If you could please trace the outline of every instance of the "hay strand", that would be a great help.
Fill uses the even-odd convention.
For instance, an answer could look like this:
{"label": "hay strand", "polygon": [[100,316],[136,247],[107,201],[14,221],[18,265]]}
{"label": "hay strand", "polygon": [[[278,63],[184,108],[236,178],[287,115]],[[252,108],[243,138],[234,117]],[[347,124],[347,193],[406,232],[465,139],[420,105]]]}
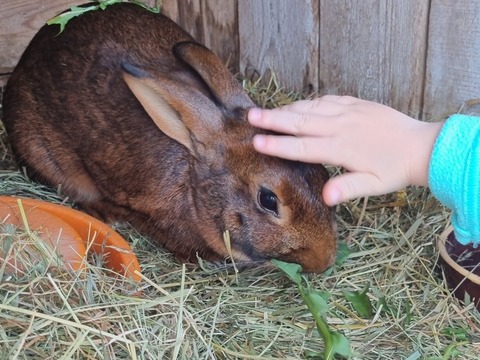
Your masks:
{"label": "hay strand", "polygon": [[[138,283],[110,276],[100,263],[89,263],[82,275],[61,270],[51,262],[40,268],[26,263],[28,270],[16,276],[5,274],[4,264],[0,265],[0,358],[83,359],[304,359],[323,351],[323,344],[311,316],[293,284],[278,270],[268,267],[239,270],[231,266],[219,266],[202,262],[197,266],[180,264],[166,252],[156,247],[128,226],[119,224],[115,227],[130,241],[142,265],[142,281]],[[410,188],[396,194],[354,200],[338,207],[339,238],[348,241],[352,253],[342,265],[322,275],[308,275],[311,287],[330,294],[327,322],[334,330],[343,332],[350,342],[355,359],[477,359],[480,352],[480,314],[468,299],[462,305],[446,287],[442,273],[437,268],[438,254],[434,246],[435,239],[449,223],[449,212],[438,203],[425,188]],[[72,204],[61,195],[61,189],[52,189],[33,182],[15,166],[4,129],[0,121],[0,194],[27,196],[58,203]],[[275,107],[302,98],[302,94],[284,93],[273,76],[264,86],[261,81],[243,81],[244,87],[260,106]],[[345,298],[343,291],[360,291],[368,285],[367,295],[373,307],[372,319],[362,318]],[[22,237],[26,236],[0,222],[0,250],[12,234]]]}

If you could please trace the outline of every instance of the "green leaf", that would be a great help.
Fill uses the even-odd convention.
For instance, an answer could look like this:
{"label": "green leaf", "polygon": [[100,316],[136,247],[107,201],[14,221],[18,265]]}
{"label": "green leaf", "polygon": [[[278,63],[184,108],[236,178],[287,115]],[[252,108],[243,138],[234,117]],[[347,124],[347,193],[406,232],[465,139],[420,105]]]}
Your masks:
{"label": "green leaf", "polygon": [[73,6],[75,7],[71,7],[69,11],[63,13],[53,18],[48,21],[47,22],[48,25],[52,25],[56,24],[60,25],[60,34],[64,30],[66,25],[71,19],[81,15],[85,13],[86,12],[94,10],[98,8],[98,6],[81,7]]}
{"label": "green leaf", "polygon": [[[123,0],[102,0],[104,1],[99,1],[98,5],[94,5],[86,7],[81,7],[75,6],[71,7],[69,11],[67,11],[47,21],[47,25],[54,25],[56,24],[60,26],[59,34],[64,31],[66,25],[71,19],[79,16],[87,12],[97,10],[104,10],[110,5],[123,2]],[[154,7],[148,6],[140,1],[134,0],[130,2],[140,6],[141,6],[149,11],[156,13],[160,13],[160,6]]]}
{"label": "green leaf", "polygon": [[326,318],[329,308],[327,301],[330,296],[330,294],[326,292],[321,292],[317,291],[315,292],[309,292],[304,295],[309,299],[310,303],[311,301],[311,306],[310,310],[313,315],[318,315],[324,317],[322,318]]}
{"label": "green leaf", "polygon": [[153,7],[147,5],[142,2],[143,1],[137,0],[133,0],[129,1],[131,2],[140,6],[141,6],[151,12],[155,13],[159,13],[160,11],[160,5]]}
{"label": "green leaf", "polygon": [[394,315],[394,313],[390,306],[388,304],[385,296],[381,297],[377,300],[376,308],[379,309],[381,305],[381,308],[380,313],[385,313],[390,315]]}
{"label": "green leaf", "polygon": [[469,340],[469,337],[468,330],[464,328],[448,327],[446,327],[440,332],[444,335],[455,341],[465,341]]}
{"label": "green leaf", "polygon": [[449,346],[445,348],[444,353],[442,357],[442,360],[448,360],[452,358],[456,357],[459,355],[461,355],[461,352],[457,350],[457,347],[466,345],[470,342],[466,341],[462,341],[464,342],[459,342],[450,344]]}
{"label": "green leaf", "polygon": [[346,242],[340,241],[337,244],[337,251],[336,258],[334,266],[332,266],[325,271],[323,275],[328,276],[332,274],[335,268],[340,267],[345,263],[349,256],[353,251],[349,248]]}
{"label": "green leaf", "polygon": [[274,259],[272,259],[271,262],[283,271],[297,286],[301,286],[302,280],[302,278],[301,273],[302,269],[301,265],[293,263],[289,263]]}
{"label": "green leaf", "polygon": [[343,357],[349,357],[353,355],[351,351],[350,344],[348,340],[343,334],[339,332],[336,332],[332,334],[332,351],[337,354]]}
{"label": "green leaf", "polygon": [[335,262],[335,266],[339,267],[343,265],[353,251],[349,248],[347,243],[340,240],[337,244],[337,253]]}
{"label": "green leaf", "polygon": [[349,291],[343,290],[343,293],[347,301],[349,301],[353,307],[361,317],[369,319],[373,317],[373,313],[372,306],[371,302],[367,294],[370,285],[368,283],[365,288],[361,291]]}
{"label": "green leaf", "polygon": [[[330,360],[334,358],[336,354],[345,357],[351,356],[350,344],[343,334],[331,331],[326,319],[329,309],[327,302],[330,296],[329,292],[310,290],[307,279],[303,277],[301,273],[302,269],[301,265],[280,261],[273,258],[272,263],[278,267],[296,284],[299,291],[304,302],[311,313],[315,321],[317,329],[325,344],[324,355],[325,360]],[[318,354],[316,352],[314,356]]]}

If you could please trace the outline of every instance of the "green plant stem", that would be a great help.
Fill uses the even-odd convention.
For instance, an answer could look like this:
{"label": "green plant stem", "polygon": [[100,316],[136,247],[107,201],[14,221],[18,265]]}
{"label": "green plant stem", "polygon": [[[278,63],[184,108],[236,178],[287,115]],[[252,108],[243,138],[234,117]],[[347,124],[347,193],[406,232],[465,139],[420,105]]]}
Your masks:
{"label": "green plant stem", "polygon": [[333,345],[332,336],[328,325],[322,316],[322,315],[315,311],[315,307],[310,298],[308,294],[302,286],[298,286],[299,291],[302,297],[304,302],[311,313],[315,321],[317,329],[320,334],[321,335],[325,345],[325,350],[324,352],[325,360],[333,359],[334,353],[332,350]]}
{"label": "green plant stem", "polygon": [[462,342],[458,342],[451,344],[446,348],[444,353],[442,357],[442,360],[448,360],[452,358],[457,347],[466,345],[470,342],[468,341],[460,341]]}

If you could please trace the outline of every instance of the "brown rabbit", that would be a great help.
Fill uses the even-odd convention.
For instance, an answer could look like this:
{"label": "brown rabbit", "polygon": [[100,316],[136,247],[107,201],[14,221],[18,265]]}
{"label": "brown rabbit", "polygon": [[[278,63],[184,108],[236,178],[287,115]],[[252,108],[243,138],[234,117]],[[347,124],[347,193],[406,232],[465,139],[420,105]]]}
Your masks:
{"label": "brown rabbit", "polygon": [[333,209],[325,205],[320,192],[329,175],[324,167],[268,157],[257,153],[252,146],[252,136],[261,131],[250,126],[246,120],[247,109],[254,105],[241,86],[217,57],[164,15],[152,13],[135,4],[122,3],[109,6],[104,10],[92,11],[70,20],[60,35],[58,26],[44,26],[32,40],[8,82],[4,99],[4,120],[17,159],[35,178],[58,187],[88,212],[107,221],[126,221],[185,261],[195,261],[197,255],[212,262],[229,256],[222,235],[229,230],[234,258],[242,262],[264,262],[272,258],[301,264],[305,271],[323,271],[333,263],[336,251],[336,225]]}

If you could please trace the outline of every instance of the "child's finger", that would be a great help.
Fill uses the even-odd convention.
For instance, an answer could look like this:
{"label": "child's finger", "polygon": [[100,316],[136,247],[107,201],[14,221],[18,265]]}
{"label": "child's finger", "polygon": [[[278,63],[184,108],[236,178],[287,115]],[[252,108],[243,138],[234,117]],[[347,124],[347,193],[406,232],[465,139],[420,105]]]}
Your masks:
{"label": "child's finger", "polygon": [[322,116],[305,113],[292,112],[284,109],[264,110],[253,108],[248,112],[248,120],[253,126],[278,132],[298,136],[306,135],[307,136],[328,136],[334,133],[336,128],[338,125],[328,116]]}
{"label": "child's finger", "polygon": [[351,172],[353,173],[347,173],[331,178],[325,185],[322,193],[324,200],[329,206],[333,206],[349,200],[364,196],[368,196],[379,195],[390,191],[382,188],[382,184],[377,177],[371,174],[365,173]]}
{"label": "child's finger", "polygon": [[284,136],[262,135],[256,135],[253,140],[253,144],[256,150],[267,155],[275,156],[291,160],[312,163],[322,163],[343,166],[344,164],[339,163],[341,153],[337,148],[337,144],[332,138],[304,137]]}
{"label": "child's finger", "polygon": [[360,102],[360,100],[356,98],[348,96],[326,95],[325,96],[309,100],[296,101],[290,104],[281,107],[276,109],[286,110],[292,112],[296,112],[316,115],[325,116],[335,116],[344,112],[349,105],[353,105]]}

